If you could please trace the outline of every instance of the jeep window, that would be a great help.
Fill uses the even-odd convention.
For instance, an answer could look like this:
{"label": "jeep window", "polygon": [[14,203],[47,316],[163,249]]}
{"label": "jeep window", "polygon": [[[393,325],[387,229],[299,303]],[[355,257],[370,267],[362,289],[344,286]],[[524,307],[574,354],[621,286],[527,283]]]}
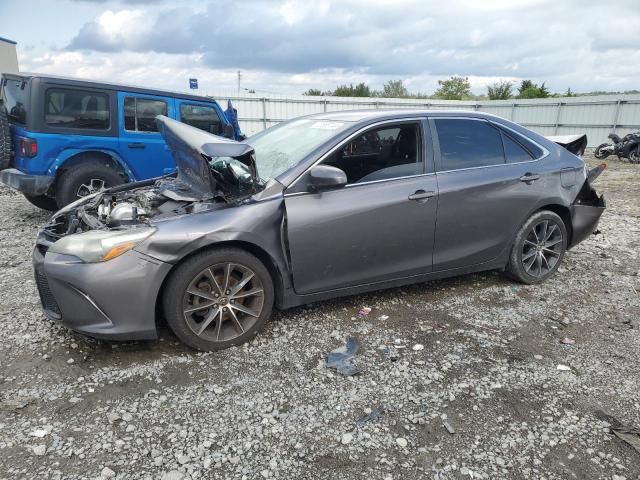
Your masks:
{"label": "jeep window", "polygon": [[89,91],[53,88],[46,91],[45,100],[45,123],[51,126],[68,128],[105,130],[109,128],[110,124],[109,99],[106,94]]}
{"label": "jeep window", "polygon": [[218,135],[222,133],[222,124],[216,110],[210,106],[190,104],[180,104],[180,116],[181,122],[195,127],[209,133]]}
{"label": "jeep window", "polygon": [[167,115],[167,103],[164,101],[132,97],[124,97],[124,122],[125,130],[131,131],[148,132],[157,132],[158,130],[155,120],[156,115]]}
{"label": "jeep window", "polygon": [[21,124],[26,124],[26,106],[28,87],[27,81],[23,79],[18,80],[14,79],[5,79],[3,91],[3,97],[9,118],[13,122]]}

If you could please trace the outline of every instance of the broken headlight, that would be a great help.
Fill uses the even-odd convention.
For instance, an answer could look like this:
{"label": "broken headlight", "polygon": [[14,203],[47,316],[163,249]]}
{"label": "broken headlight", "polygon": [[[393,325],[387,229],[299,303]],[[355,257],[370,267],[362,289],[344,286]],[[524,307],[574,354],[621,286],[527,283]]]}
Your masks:
{"label": "broken headlight", "polygon": [[134,228],[136,229],[106,231],[102,230],[94,230],[78,234],[69,235],[57,241],[50,247],[49,252],[74,256],[87,263],[94,263],[108,261],[134,248],[153,234],[157,228],[149,227]]}

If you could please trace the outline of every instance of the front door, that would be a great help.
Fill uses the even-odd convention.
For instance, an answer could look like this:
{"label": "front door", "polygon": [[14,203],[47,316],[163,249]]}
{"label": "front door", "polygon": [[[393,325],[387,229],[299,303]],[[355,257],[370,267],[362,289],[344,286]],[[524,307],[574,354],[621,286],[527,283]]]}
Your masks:
{"label": "front door", "polygon": [[174,108],[174,102],[172,98],[134,93],[118,92],[119,126],[119,141],[121,154],[126,160],[138,180],[160,176],[175,170],[175,163],[165,142],[158,131],[155,119],[156,115],[164,115],[175,119]]}
{"label": "front door", "polygon": [[[332,152],[322,163],[342,169],[347,175],[348,185],[338,189],[313,193],[304,190],[285,194],[288,241],[292,264],[294,287],[297,293],[305,294],[383,281],[430,272],[432,267],[432,255],[437,199],[437,182],[432,167],[425,168],[425,146],[421,122],[397,122],[372,128],[356,135]],[[304,175],[296,182],[298,190],[307,181]]]}

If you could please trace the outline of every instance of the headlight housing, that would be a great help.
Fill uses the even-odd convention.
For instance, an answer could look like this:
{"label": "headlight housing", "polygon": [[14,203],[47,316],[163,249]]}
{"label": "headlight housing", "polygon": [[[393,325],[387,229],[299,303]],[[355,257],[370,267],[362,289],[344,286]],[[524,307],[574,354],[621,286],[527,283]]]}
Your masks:
{"label": "headlight housing", "polygon": [[134,248],[153,234],[157,229],[153,227],[140,227],[126,230],[112,230],[108,231],[100,230],[94,230],[78,234],[74,234],[64,237],[56,242],[50,247],[49,252],[75,256],[87,263],[94,263],[108,261]]}

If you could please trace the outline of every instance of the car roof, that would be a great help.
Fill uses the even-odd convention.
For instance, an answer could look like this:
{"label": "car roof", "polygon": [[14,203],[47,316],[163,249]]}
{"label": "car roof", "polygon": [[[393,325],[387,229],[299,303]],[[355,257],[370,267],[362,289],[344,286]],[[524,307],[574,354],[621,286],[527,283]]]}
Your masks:
{"label": "car roof", "polygon": [[2,76],[9,78],[25,78],[29,79],[36,78],[77,87],[88,86],[101,89],[125,91],[129,92],[172,97],[178,97],[182,99],[187,99],[210,102],[216,102],[212,97],[202,96],[167,90],[156,89],[139,86],[128,85],[111,82],[104,82],[86,79],[75,78],[51,75],[47,75],[32,73],[24,73],[3,73]]}
{"label": "car roof", "polygon": [[446,110],[424,109],[401,109],[372,109],[350,110],[327,112],[309,115],[305,118],[334,121],[361,122],[381,121],[388,120],[406,118],[425,116],[459,116],[480,118],[495,119],[501,118],[494,115],[482,112],[478,112],[471,110]]}

